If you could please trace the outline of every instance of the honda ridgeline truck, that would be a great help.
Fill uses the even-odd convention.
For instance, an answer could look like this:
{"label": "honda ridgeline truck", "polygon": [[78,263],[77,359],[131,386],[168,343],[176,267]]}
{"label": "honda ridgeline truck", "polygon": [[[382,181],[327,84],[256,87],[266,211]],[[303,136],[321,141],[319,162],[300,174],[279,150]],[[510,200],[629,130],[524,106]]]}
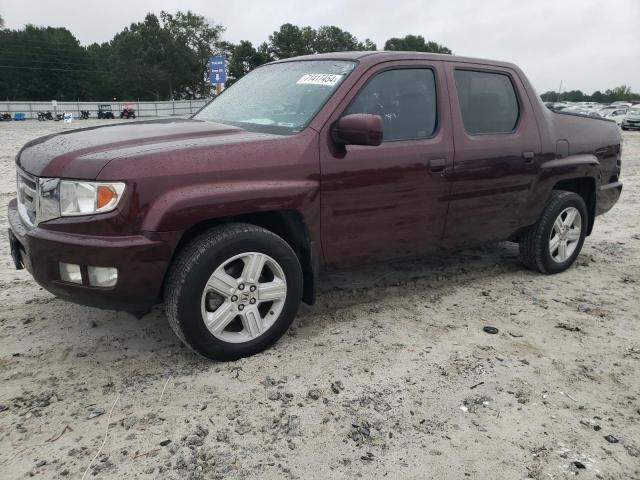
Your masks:
{"label": "honda ridgeline truck", "polygon": [[502,240],[517,242],[524,266],[550,275],[570,268],[599,215],[611,209],[621,195],[621,135],[615,122],[547,110],[521,70],[514,64],[453,56],[404,52],[358,52],[306,56],[274,62],[253,70],[189,119],[166,119],[75,130],[40,138],[25,145],[17,156],[17,198],[9,202],[10,242],[16,268],[26,268],[40,285],[59,297],[78,303],[141,314],[160,301],[165,303],[168,320],[178,337],[195,351],[212,359],[227,360],[254,354],[273,344],[289,328],[301,301],[313,304],[320,269],[330,269]]}

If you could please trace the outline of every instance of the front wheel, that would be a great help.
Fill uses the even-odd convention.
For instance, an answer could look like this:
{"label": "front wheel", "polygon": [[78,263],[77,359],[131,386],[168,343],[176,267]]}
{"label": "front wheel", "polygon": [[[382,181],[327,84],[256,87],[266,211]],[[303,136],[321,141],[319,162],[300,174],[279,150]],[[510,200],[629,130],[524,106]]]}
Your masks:
{"label": "front wheel", "polygon": [[302,270],[297,256],[285,241],[268,230],[249,224],[233,224],[214,228],[193,240],[179,253],[170,270],[165,289],[165,303],[168,320],[175,333],[184,343],[203,356],[217,360],[233,360],[263,351],[277,341],[286,331],[296,315],[302,296]]}
{"label": "front wheel", "polygon": [[520,259],[526,267],[545,273],[558,273],[567,269],[572,265],[579,254],[585,240],[588,227],[588,217],[586,205],[582,197],[575,192],[559,191],[553,191],[538,222],[532,226],[520,237],[519,244]]}

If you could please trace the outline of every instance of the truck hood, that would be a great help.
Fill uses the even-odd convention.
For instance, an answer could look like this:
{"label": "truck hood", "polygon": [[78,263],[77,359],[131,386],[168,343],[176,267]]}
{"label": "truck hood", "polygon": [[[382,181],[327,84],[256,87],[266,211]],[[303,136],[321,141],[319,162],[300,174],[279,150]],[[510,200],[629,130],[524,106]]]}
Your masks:
{"label": "truck hood", "polygon": [[238,127],[228,125],[189,119],[165,119],[158,120],[84,128],[38,138],[26,144],[17,156],[16,162],[19,168],[34,176],[86,179],[95,179],[103,168],[111,161],[118,158],[131,157],[187,148],[196,144],[214,145],[219,143],[238,142],[246,142],[273,136],[268,134],[248,132]]}

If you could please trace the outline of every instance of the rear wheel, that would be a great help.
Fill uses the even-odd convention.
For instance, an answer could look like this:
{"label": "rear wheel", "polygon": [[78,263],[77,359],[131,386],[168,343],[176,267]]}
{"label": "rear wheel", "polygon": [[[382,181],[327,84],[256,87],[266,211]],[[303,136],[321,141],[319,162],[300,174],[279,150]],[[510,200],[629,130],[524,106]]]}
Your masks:
{"label": "rear wheel", "polygon": [[543,273],[558,273],[567,269],[572,265],[579,254],[585,239],[588,226],[588,217],[586,205],[582,197],[572,192],[562,191],[553,191],[549,200],[538,222],[532,226],[520,237],[519,244],[520,257],[525,266]]}
{"label": "rear wheel", "polygon": [[233,360],[257,353],[269,347],[284,334],[296,315],[302,295],[302,270],[297,256],[284,240],[267,230],[249,224],[234,224],[214,228],[189,243],[178,256],[171,268],[166,285],[165,302],[169,323],[178,337],[196,352],[216,360]]}

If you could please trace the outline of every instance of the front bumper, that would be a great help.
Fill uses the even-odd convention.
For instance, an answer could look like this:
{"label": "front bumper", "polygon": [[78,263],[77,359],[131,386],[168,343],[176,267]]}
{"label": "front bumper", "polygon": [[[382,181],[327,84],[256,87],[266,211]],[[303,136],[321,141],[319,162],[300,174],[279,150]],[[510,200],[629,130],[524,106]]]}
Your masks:
{"label": "front bumper", "polygon": [[[9,236],[12,243],[12,255],[17,268],[24,266],[41,286],[58,297],[77,303],[101,308],[137,312],[146,311],[159,300],[165,274],[175,246],[175,237],[174,233],[124,236],[91,236],[48,230],[45,224],[29,229],[23,224],[17,209],[17,203],[15,199],[8,204],[8,216],[10,229]],[[118,268],[118,280],[115,286],[103,288],[89,285],[86,266],[113,267]],[[61,281],[59,262],[78,264],[82,266],[83,285]]]}

